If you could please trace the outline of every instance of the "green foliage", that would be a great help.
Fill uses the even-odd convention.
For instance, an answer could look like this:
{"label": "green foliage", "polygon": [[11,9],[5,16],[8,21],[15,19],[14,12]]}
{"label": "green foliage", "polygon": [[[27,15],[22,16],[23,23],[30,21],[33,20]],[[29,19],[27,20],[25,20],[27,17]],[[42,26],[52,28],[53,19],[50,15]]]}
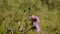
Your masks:
{"label": "green foliage", "polygon": [[[7,29],[13,29],[13,32],[14,34],[21,34],[21,32],[19,30],[21,30],[22,27],[24,27],[24,32],[25,32],[24,34],[37,34],[37,31],[35,29],[34,32],[32,30],[29,30],[32,26],[30,25],[31,21],[29,20],[29,17],[30,15],[36,15],[39,16],[40,19],[40,27],[41,27],[42,31],[40,32],[40,34],[60,34],[60,1],[59,0],[0,0],[0,34],[10,34],[10,32],[9,33],[7,33]],[[18,24],[19,21],[21,22]],[[19,28],[19,26],[21,27]],[[29,30],[29,31],[28,31]]]}

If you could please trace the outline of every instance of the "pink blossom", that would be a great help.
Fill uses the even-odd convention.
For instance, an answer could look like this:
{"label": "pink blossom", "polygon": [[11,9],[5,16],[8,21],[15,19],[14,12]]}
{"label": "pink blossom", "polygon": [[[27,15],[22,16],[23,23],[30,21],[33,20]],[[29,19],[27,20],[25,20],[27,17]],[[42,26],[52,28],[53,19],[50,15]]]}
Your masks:
{"label": "pink blossom", "polygon": [[41,32],[41,29],[38,23],[36,22],[32,24],[34,25],[32,26],[36,27],[37,31],[37,32]]}
{"label": "pink blossom", "polygon": [[37,31],[37,32],[41,32],[41,29],[39,25],[40,20],[39,22],[39,17],[34,15],[32,15],[29,17],[31,20],[36,19],[35,23],[33,20],[33,26],[36,27]]}
{"label": "pink blossom", "polygon": [[39,17],[34,15],[32,15],[28,18],[32,19],[36,19],[34,18],[38,19],[35,21],[39,23],[40,21],[39,22]]}

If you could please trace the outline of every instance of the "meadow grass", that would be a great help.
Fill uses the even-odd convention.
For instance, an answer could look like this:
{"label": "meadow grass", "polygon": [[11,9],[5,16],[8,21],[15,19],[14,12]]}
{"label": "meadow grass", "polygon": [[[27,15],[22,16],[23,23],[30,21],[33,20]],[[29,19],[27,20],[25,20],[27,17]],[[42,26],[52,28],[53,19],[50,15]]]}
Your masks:
{"label": "meadow grass", "polygon": [[[21,30],[21,27],[24,27],[24,31],[25,33],[24,34],[37,34],[37,31],[35,29],[34,32],[32,30],[29,30],[33,26],[29,25],[32,22],[29,20],[30,15],[36,15],[36,16],[39,16],[40,19],[40,26],[42,31],[40,32],[40,34],[60,34],[60,0],[0,0],[0,34],[11,34],[10,31],[9,32],[7,32],[9,29],[12,29],[13,34],[21,34],[20,30]],[[19,26],[20,26],[20,29]],[[29,30],[29,31],[28,30]],[[27,31],[27,32],[26,32]]]}

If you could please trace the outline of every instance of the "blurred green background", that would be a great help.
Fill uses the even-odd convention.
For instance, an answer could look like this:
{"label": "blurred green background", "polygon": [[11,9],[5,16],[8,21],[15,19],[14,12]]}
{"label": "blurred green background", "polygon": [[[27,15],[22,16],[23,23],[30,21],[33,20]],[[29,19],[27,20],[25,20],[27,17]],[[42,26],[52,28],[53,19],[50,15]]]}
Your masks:
{"label": "blurred green background", "polygon": [[[60,34],[60,0],[0,0],[0,34],[11,34],[12,31],[12,34],[21,34],[20,29],[21,31],[21,27],[24,27],[24,30],[25,34],[37,34],[37,32],[35,29],[34,33],[32,30],[28,31],[31,27],[29,24],[32,22],[29,20],[29,16],[32,15],[34,15],[39,16],[40,20],[40,25],[42,32],[41,30],[40,34]],[[10,32],[10,30],[11,30],[11,31]],[[27,31],[29,32],[26,32]]]}

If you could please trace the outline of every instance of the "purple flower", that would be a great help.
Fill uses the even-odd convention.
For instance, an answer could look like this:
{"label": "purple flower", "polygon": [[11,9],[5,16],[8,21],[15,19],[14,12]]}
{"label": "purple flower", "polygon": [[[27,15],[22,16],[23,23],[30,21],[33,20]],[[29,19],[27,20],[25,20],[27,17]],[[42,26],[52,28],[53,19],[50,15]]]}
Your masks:
{"label": "purple flower", "polygon": [[31,15],[29,18],[32,20],[36,19],[35,23],[33,20],[33,26],[36,27],[37,31],[37,32],[41,32],[41,29],[39,25],[40,20],[39,22],[39,17],[34,15]]}
{"label": "purple flower", "polygon": [[35,19],[35,17],[36,16],[32,15],[28,18],[33,19]]}
{"label": "purple flower", "polygon": [[40,21],[39,22],[39,17],[34,15],[32,15],[29,17],[32,21],[32,19],[38,19],[35,21],[39,23]]}
{"label": "purple flower", "polygon": [[36,27],[37,31],[37,32],[41,32],[41,29],[38,23],[36,22],[32,24],[34,25],[32,26]]}

